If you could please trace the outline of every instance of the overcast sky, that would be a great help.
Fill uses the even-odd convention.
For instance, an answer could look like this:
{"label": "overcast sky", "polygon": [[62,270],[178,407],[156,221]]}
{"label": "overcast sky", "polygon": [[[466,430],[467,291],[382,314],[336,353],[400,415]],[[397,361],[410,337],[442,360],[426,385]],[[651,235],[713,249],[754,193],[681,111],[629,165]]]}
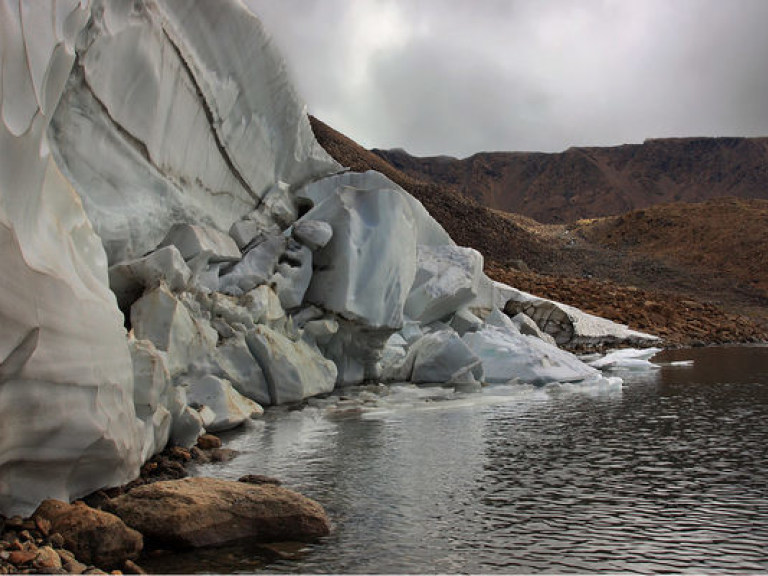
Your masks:
{"label": "overcast sky", "polygon": [[570,146],[600,146],[642,142],[645,138],[675,136],[768,136],[768,0],[245,0],[265,24],[279,46],[310,112],[366,147],[402,147],[416,155],[448,154],[463,157],[479,151],[500,150],[562,151]]}

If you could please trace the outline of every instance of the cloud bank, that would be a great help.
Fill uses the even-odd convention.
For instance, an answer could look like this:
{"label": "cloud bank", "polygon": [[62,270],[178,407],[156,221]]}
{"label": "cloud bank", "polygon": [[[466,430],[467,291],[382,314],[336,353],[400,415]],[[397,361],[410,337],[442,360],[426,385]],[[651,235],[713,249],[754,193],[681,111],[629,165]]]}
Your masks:
{"label": "cloud bank", "polygon": [[367,147],[402,147],[417,155],[449,154],[459,156],[490,150],[560,151],[570,146],[606,146],[672,136],[768,136],[768,2],[761,0],[579,0],[417,0],[246,0],[264,22],[285,56],[311,112]]}

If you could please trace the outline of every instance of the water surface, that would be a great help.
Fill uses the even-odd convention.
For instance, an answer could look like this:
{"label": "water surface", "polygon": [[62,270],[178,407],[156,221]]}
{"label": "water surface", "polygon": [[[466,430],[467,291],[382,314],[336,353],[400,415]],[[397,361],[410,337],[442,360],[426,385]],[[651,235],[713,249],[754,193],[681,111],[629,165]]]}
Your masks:
{"label": "water surface", "polygon": [[[389,397],[363,390],[368,402],[362,412],[350,401],[331,409],[322,403],[299,411],[269,410],[263,420],[229,436],[227,445],[242,452],[230,464],[200,466],[198,474],[230,478],[253,472],[277,476],[289,486],[321,502],[335,524],[332,535],[293,558],[268,561],[243,547],[174,558],[150,568],[164,571],[402,573],[670,572],[723,573],[768,571],[768,347],[735,347],[664,352],[655,359],[665,364],[658,371],[622,374],[624,386],[489,387],[475,394],[457,394],[441,389],[396,388]],[[693,360],[693,365],[669,364]]]}

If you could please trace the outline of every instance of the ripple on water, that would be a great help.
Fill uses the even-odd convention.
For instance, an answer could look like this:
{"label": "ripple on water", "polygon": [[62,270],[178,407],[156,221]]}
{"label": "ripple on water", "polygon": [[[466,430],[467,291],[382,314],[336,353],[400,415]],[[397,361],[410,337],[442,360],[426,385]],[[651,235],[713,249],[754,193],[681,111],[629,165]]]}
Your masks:
{"label": "ripple on water", "polygon": [[[402,388],[401,395],[383,399],[362,415],[329,418],[321,405],[296,412],[269,411],[261,424],[228,438],[229,445],[243,453],[226,467],[204,466],[200,473],[231,478],[254,472],[273,475],[324,504],[334,522],[334,532],[320,543],[308,546],[298,558],[258,563],[254,551],[229,552],[229,568],[216,564],[207,571],[340,572],[484,572],[524,573],[547,572],[727,573],[768,571],[768,349],[708,350],[666,353],[666,362],[694,360],[693,365],[668,365],[650,374],[629,374],[623,390],[578,391],[577,387],[487,389],[474,396]],[[199,558],[194,562],[177,562],[171,571],[207,570]]]}

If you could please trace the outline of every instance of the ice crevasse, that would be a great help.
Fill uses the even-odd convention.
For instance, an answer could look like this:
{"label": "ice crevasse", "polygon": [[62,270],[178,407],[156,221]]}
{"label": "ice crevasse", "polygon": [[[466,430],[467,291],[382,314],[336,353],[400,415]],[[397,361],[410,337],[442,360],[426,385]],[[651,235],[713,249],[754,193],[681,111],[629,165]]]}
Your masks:
{"label": "ice crevasse", "polygon": [[[479,252],[457,246],[417,200],[379,173],[348,173],[315,142],[303,105],[259,20],[238,2],[29,0],[0,2],[0,319],[0,514],[28,513],[44,498],[72,499],[134,478],[142,462],[170,442],[189,446],[204,431],[225,430],[261,413],[264,405],[292,402],[366,380],[469,384],[514,380],[543,381],[600,378],[600,373],[554,346],[586,335],[582,327],[596,324],[577,310],[534,298],[485,278]],[[648,338],[603,320],[595,337]]]}

